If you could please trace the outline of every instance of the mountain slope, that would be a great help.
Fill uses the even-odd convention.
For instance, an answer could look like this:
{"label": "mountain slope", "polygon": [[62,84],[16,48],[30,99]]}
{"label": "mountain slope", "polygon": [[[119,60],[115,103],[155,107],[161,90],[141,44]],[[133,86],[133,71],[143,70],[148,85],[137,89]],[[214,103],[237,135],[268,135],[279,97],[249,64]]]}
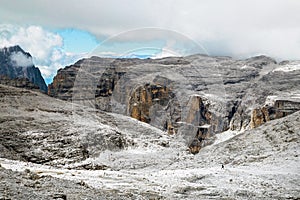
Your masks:
{"label": "mountain slope", "polygon": [[[20,89],[0,84],[0,121],[1,125],[0,130],[0,157],[54,165],[60,165],[83,160],[89,157],[92,157],[106,150],[119,151],[130,146],[137,145],[136,142],[144,143],[141,141],[132,141],[143,133],[144,137],[160,136],[163,142],[164,133],[159,130],[141,123],[137,123],[129,118],[122,119],[126,125],[126,135],[122,125],[117,123],[119,116],[111,116],[103,112],[93,109],[52,98],[46,95],[36,92],[24,89]],[[147,141],[155,145],[161,145],[153,137],[153,141]]]}
{"label": "mountain slope", "polygon": [[[0,149],[0,166],[0,175],[4,181],[0,181],[0,191],[4,191],[5,198],[28,198],[28,194],[32,191],[38,191],[31,199],[47,198],[54,195],[62,197],[78,199],[85,197],[96,199],[102,195],[107,198],[156,199],[284,199],[300,199],[299,192],[299,149],[299,142],[300,112],[275,120],[266,123],[257,128],[246,131],[226,141],[204,147],[197,155],[190,154],[187,150],[184,135],[169,135],[150,125],[122,115],[105,113],[88,107],[52,98],[37,92],[0,85]],[[75,184],[89,187],[88,194],[82,194],[83,188],[74,186],[72,194],[65,190],[56,191],[59,185],[71,186]],[[8,180],[17,182],[22,185],[17,190],[13,184],[6,184]],[[49,194],[38,193],[46,187]],[[221,169],[221,164],[225,164],[225,169]]]}

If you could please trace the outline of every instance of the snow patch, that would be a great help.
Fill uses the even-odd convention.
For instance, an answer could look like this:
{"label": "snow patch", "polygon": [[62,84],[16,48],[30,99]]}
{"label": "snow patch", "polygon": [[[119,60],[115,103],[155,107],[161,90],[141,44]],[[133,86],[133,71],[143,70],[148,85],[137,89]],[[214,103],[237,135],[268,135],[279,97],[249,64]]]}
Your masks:
{"label": "snow patch", "polygon": [[300,102],[300,95],[299,91],[292,91],[288,93],[282,93],[278,95],[273,95],[267,96],[266,100],[265,101],[265,105],[271,106],[274,105],[275,101],[280,100],[290,100],[298,102]]}
{"label": "snow patch", "polygon": [[300,70],[300,64],[289,64],[285,65],[281,67],[279,67],[273,70],[273,72],[280,71],[284,72],[288,72],[293,71]]}
{"label": "snow patch", "polygon": [[215,145],[228,140],[244,132],[244,130],[239,131],[235,131],[230,130],[214,135],[216,136],[216,140],[214,141],[213,145]]}
{"label": "snow patch", "polygon": [[275,101],[278,100],[278,96],[267,96],[265,103],[265,105],[270,105],[268,106],[273,105],[274,105]]}

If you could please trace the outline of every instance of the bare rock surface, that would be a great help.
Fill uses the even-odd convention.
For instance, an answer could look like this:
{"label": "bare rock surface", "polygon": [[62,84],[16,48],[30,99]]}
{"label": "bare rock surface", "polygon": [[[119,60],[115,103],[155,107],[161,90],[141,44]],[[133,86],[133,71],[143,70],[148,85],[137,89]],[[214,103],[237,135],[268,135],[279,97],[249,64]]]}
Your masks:
{"label": "bare rock surface", "polygon": [[[238,60],[228,57],[211,57],[203,55],[193,55],[185,57],[173,57],[158,59],[116,59],[93,57],[81,60],[74,64],[58,71],[57,75],[49,86],[49,95],[54,97],[79,103],[102,110],[129,116],[152,125],[171,134],[177,133],[184,134],[191,147],[191,151],[196,152],[205,145],[211,143],[207,139],[216,134],[229,129],[234,130],[239,130],[256,127],[267,121],[266,119],[259,119],[260,112],[253,113],[255,109],[260,110],[266,103],[269,97],[275,96],[280,100],[291,103],[282,103],[278,107],[278,101],[270,104],[270,121],[292,113],[300,109],[299,101],[300,67],[299,61],[285,61],[278,64],[274,59],[264,56],[258,56],[243,60]],[[289,108],[292,103],[294,108]]]}
{"label": "bare rock surface", "polygon": [[[52,197],[81,199],[79,198],[96,199],[100,197],[127,199],[192,199],[196,197],[202,199],[299,199],[299,141],[300,113],[297,112],[286,117],[268,122],[255,129],[239,133],[233,133],[230,139],[221,140],[217,143],[205,147],[196,155],[189,154],[182,146],[181,138],[172,138],[168,147],[155,146],[151,144],[149,136],[140,141],[140,145],[133,148],[126,148],[120,151],[106,151],[98,156],[59,167],[0,158],[0,163],[3,168],[0,169],[1,179],[0,189],[5,198],[30,198],[34,199]],[[142,123],[133,120],[137,125],[137,131],[141,131]],[[124,122],[129,119],[125,116],[118,118],[119,122]],[[102,165],[110,167],[107,169],[97,168]],[[216,135],[220,138],[226,132]],[[127,132],[132,135],[133,130]],[[223,163],[224,169],[220,168]],[[150,145],[145,145],[148,141]],[[16,188],[16,184],[21,187]]]}
{"label": "bare rock surface", "polygon": [[91,200],[98,199],[96,200],[115,199],[130,199],[134,196],[130,194],[124,195],[119,195],[114,191],[103,191],[90,187],[82,181],[70,181],[52,177],[50,176],[40,175],[27,169],[21,172],[17,172],[0,167],[0,199],[20,199],[41,200],[56,199],[65,200],[70,199],[79,200],[84,199]]}
{"label": "bare rock surface", "polygon": [[[58,91],[63,88],[66,80],[69,85],[65,92],[58,92],[58,97],[72,102],[64,101],[35,91],[0,84],[0,198],[5,199],[196,199],[300,199],[299,142],[300,117],[299,104],[299,65],[297,61],[288,61],[277,64],[272,59],[262,56],[240,61],[225,57],[211,57],[195,55],[184,58],[168,58],[156,60],[122,59],[111,60],[93,57],[79,62],[68,68],[79,81],[74,81],[68,73],[57,83],[61,87],[54,87]],[[87,63],[93,68],[80,68]],[[162,66],[166,67],[166,71],[157,70]],[[207,71],[204,67],[211,66]],[[200,72],[195,74],[195,68]],[[191,63],[198,64],[191,67]]]}
{"label": "bare rock surface", "polygon": [[[124,129],[118,127],[116,120],[117,116],[113,117],[101,111],[55,99],[41,93],[12,87],[3,85],[0,85],[0,121],[1,125],[0,130],[0,156],[5,158],[16,159],[37,163],[41,163],[53,165],[61,165],[78,161],[97,155],[101,152],[107,150],[118,151],[127,147],[136,145],[133,139],[134,135],[124,134]],[[139,135],[136,131],[142,132],[146,136],[151,137],[151,135],[161,135],[163,138],[164,132],[145,126],[139,124],[140,129],[136,129],[132,122],[127,120],[127,130],[134,130],[135,136]]]}

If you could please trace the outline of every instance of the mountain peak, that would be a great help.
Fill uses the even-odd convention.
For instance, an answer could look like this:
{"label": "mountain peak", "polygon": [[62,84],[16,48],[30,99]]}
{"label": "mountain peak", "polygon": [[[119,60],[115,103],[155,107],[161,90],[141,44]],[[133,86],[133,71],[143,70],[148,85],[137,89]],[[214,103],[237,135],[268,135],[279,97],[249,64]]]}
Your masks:
{"label": "mountain peak", "polygon": [[26,52],[18,45],[13,45],[15,46],[4,47],[0,49],[1,52],[8,53],[17,52],[21,52],[25,54]]}
{"label": "mountain peak", "polygon": [[25,78],[27,79],[34,84],[38,86],[39,86],[40,90],[44,92],[47,92],[47,87],[39,69],[35,67],[32,61],[32,57],[29,53],[24,51],[19,45],[14,45],[16,46],[5,47],[1,49],[0,50],[0,75],[9,77],[11,79],[21,78]]}

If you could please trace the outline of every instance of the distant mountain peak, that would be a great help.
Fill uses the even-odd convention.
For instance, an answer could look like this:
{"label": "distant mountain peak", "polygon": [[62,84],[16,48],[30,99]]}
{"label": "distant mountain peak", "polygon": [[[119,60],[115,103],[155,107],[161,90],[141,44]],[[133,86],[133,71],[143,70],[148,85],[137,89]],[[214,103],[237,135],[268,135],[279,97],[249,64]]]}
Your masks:
{"label": "distant mountain peak", "polygon": [[44,92],[47,92],[47,87],[39,69],[34,66],[30,53],[24,51],[19,45],[14,45],[16,46],[5,47],[1,49],[0,50],[0,75],[8,77],[11,79],[21,78],[25,78],[27,79],[34,84],[38,86],[39,86],[40,90]]}
{"label": "distant mountain peak", "polygon": [[0,51],[6,53],[19,52],[32,56],[27,52],[25,52],[19,45],[15,45],[13,46],[5,47],[0,49]]}

